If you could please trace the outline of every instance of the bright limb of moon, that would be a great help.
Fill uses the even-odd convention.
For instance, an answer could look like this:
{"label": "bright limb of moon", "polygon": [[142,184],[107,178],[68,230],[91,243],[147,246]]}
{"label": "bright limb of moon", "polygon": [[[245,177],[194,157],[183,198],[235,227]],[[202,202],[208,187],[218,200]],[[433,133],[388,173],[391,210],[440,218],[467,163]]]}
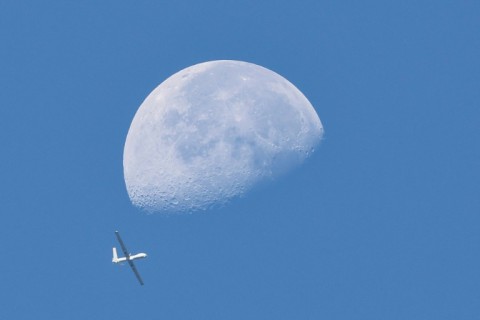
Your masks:
{"label": "bright limb of moon", "polygon": [[290,82],[275,72],[254,64],[240,61],[221,60],[202,63],[186,68],[171,76],[152,91],[137,111],[129,129],[124,150],[124,177],[129,196],[133,204],[150,212],[178,212],[204,209],[243,194],[259,182],[274,178],[303,161],[310,153],[323,136],[323,127],[317,114],[307,98]]}

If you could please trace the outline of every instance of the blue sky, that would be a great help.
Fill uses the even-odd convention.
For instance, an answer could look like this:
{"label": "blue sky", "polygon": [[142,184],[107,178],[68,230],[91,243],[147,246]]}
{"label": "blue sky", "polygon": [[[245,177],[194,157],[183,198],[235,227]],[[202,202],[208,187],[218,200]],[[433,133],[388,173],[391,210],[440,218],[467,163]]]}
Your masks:
{"label": "blue sky", "polygon": [[[480,4],[476,1],[146,1],[52,1],[48,2],[3,0],[0,5],[0,128],[1,162],[0,241],[3,250],[0,277],[0,319],[133,319],[473,319],[480,314],[480,143],[478,125],[480,117]],[[325,138],[313,157],[302,167],[278,181],[210,212],[177,216],[145,215],[131,205],[123,182],[123,148],[129,125],[139,105],[151,90],[173,73],[201,61],[233,59],[256,63],[277,72],[292,82],[310,99],[325,127]],[[113,233],[118,228],[131,251],[147,251],[149,258],[136,264],[147,285],[140,287],[128,267],[111,265],[111,247],[117,244]]]}

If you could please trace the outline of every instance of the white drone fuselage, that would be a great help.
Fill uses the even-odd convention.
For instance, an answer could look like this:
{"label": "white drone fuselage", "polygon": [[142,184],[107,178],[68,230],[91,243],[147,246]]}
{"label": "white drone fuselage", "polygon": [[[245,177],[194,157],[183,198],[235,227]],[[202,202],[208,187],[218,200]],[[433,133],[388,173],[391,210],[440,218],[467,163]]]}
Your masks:
{"label": "white drone fuselage", "polygon": [[147,257],[147,253],[130,254],[127,259],[127,257],[118,257],[117,251],[115,247],[113,247],[113,255],[112,262],[114,263],[118,263],[125,262],[129,260],[133,260],[145,258]]}

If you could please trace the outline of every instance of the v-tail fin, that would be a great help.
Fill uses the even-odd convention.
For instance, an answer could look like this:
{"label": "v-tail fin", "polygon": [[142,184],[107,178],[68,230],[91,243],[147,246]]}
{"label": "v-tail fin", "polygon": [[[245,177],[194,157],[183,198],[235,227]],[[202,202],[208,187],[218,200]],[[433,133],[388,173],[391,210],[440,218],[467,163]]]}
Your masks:
{"label": "v-tail fin", "polygon": [[112,261],[113,263],[117,263],[118,261],[118,256],[117,251],[115,247],[113,247],[113,256]]}

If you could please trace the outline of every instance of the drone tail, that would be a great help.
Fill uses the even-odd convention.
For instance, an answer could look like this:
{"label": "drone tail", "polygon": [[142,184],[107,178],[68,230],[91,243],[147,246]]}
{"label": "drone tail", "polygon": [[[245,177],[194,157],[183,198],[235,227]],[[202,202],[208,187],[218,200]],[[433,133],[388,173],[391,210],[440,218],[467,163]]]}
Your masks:
{"label": "drone tail", "polygon": [[115,247],[113,247],[113,255],[112,262],[114,263],[118,263],[118,259],[119,261],[117,251]]}

